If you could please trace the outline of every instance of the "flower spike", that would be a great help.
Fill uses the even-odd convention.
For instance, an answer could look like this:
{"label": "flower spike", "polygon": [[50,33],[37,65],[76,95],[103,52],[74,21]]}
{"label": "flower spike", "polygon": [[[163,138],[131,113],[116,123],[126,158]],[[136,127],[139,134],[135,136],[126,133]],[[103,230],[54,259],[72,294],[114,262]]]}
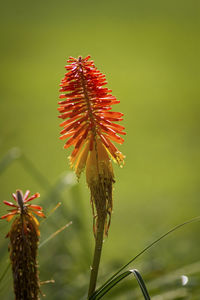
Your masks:
{"label": "flower spike", "polygon": [[90,55],[83,59],[80,55],[77,59],[72,57],[69,58],[68,63],[65,67],[67,71],[60,85],[60,98],[58,110],[60,114],[59,117],[63,120],[60,126],[63,127],[60,138],[62,140],[67,139],[64,148],[68,149],[71,145],[74,148],[69,158],[71,167],[73,167],[78,178],[86,166],[86,177],[88,185],[91,191],[91,200],[95,224],[94,227],[96,232],[98,225],[98,220],[103,210],[104,219],[107,214],[108,220],[105,220],[105,234],[107,234],[112,210],[112,187],[114,180],[114,176],[111,162],[111,158],[121,166],[124,162],[124,156],[116,147],[113,142],[121,144],[125,141],[120,135],[125,135],[124,127],[116,123],[122,120],[123,113],[111,111],[111,106],[120,102],[111,93],[112,91],[105,86],[107,83],[104,75],[95,67],[94,62],[90,59]]}
{"label": "flower spike", "polygon": [[[90,56],[82,59],[81,55],[78,59],[70,57],[68,63],[65,67],[68,72],[66,74],[60,85],[60,92],[63,92],[60,96],[59,107],[58,109],[60,113],[59,118],[65,120],[59,125],[63,128],[60,139],[68,139],[65,144],[64,149],[74,145],[74,149],[70,157],[71,166],[74,166],[76,174],[79,177],[86,164],[87,156],[88,152],[93,150],[97,141],[100,140],[112,159],[120,164],[124,163],[124,157],[120,151],[115,147],[111,141],[121,144],[124,142],[123,138],[119,135],[125,135],[124,127],[115,123],[122,120],[123,113],[110,111],[112,105],[119,103],[116,98],[110,94],[112,92],[108,88],[104,87],[107,83],[104,75],[95,67],[94,62],[89,60]],[[84,161],[81,159],[81,165],[75,163],[81,154],[81,150],[87,143],[88,140],[90,144],[87,153],[84,152]]]}
{"label": "flower spike", "polygon": [[40,196],[39,193],[34,194],[33,196],[29,197],[30,191],[28,191],[23,195],[22,191],[18,190],[14,193],[12,195],[15,201],[15,204],[7,201],[3,201],[5,205],[13,207],[8,214],[1,217],[1,219],[7,219],[9,222],[15,215],[16,217],[12,224],[9,232],[7,235],[10,239],[9,251],[12,268],[15,297],[16,300],[39,299],[40,286],[38,272],[37,256],[38,244],[40,234],[39,227],[39,223],[35,217],[34,217],[33,213],[42,217],[46,217],[42,211],[42,207],[38,205],[28,204],[26,203]]}

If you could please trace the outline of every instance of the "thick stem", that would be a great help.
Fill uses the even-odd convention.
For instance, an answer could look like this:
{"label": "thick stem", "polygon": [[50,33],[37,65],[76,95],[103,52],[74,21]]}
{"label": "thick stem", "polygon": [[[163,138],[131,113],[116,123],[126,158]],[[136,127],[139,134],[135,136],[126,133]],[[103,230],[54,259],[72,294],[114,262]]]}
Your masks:
{"label": "thick stem", "polygon": [[101,256],[103,242],[104,232],[104,228],[105,224],[106,214],[103,214],[98,220],[96,235],[95,244],[95,248],[94,252],[93,261],[91,269],[90,280],[88,295],[88,298],[92,297],[91,296],[94,292],[96,287],[96,283],[98,274],[99,267]]}

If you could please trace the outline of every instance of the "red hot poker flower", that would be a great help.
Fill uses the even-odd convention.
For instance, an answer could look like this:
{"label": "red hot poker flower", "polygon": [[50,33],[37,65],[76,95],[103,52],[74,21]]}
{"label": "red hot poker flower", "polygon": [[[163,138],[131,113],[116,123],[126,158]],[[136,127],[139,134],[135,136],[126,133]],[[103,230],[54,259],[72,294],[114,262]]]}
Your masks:
{"label": "red hot poker flower", "polygon": [[[65,144],[64,149],[74,145],[74,149],[70,157],[71,165],[75,167],[75,171],[78,177],[79,177],[86,164],[89,151],[92,151],[96,144],[97,140],[100,140],[103,146],[111,156],[113,160],[121,164],[123,163],[124,157],[120,151],[115,147],[112,141],[122,144],[124,141],[120,135],[125,135],[124,127],[118,124],[114,123],[122,120],[123,113],[111,111],[111,105],[119,103],[116,98],[110,94],[111,90],[103,86],[107,84],[105,77],[95,66],[93,61],[89,61],[90,55],[85,58],[80,57],[77,59],[70,57],[68,61],[69,64],[65,67],[67,71],[64,78],[61,82],[61,87],[60,91],[65,93],[60,95],[59,110],[60,114],[59,118],[65,120],[59,125],[65,128],[61,131],[61,135],[60,139],[69,139]],[[87,149],[87,150],[80,152],[84,145]]]}
{"label": "red hot poker flower", "polygon": [[16,203],[4,201],[4,203],[9,206],[14,208],[7,214],[1,217],[1,219],[7,219],[9,222],[15,215],[16,217],[11,226],[11,228],[7,236],[10,240],[9,250],[12,269],[13,275],[14,291],[16,300],[39,299],[40,285],[38,271],[37,257],[38,243],[40,234],[39,227],[39,223],[32,213],[34,213],[41,217],[46,217],[42,211],[42,207],[38,205],[28,204],[32,200],[40,196],[39,192],[29,197],[30,192],[28,189],[24,195],[23,195],[22,191],[18,190],[14,193],[12,195]]}
{"label": "red hot poker flower", "polygon": [[60,96],[59,108],[58,109],[60,113],[59,118],[65,120],[59,125],[65,128],[61,132],[61,139],[68,139],[63,148],[67,148],[73,145],[74,149],[69,159],[71,164],[74,168],[78,178],[86,165],[86,179],[91,192],[91,202],[93,210],[94,222],[94,230],[95,236],[97,231],[102,232],[103,229],[107,235],[110,222],[112,207],[112,189],[114,181],[114,176],[110,157],[119,164],[123,164],[124,160],[123,154],[114,146],[113,141],[120,144],[124,142],[123,138],[119,135],[125,135],[124,127],[116,123],[122,120],[123,113],[111,111],[111,106],[120,102],[115,97],[110,94],[112,92],[108,88],[104,87],[107,83],[104,75],[95,67],[94,62],[89,60],[90,56],[84,58],[80,57],[77,59],[70,57],[66,66],[67,72],[60,85],[62,94]]}

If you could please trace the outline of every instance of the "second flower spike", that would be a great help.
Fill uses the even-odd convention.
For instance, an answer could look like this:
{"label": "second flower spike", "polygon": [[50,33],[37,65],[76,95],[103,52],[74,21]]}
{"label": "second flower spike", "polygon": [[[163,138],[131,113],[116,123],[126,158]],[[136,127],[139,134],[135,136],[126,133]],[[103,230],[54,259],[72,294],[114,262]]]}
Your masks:
{"label": "second flower spike", "polygon": [[30,192],[28,189],[24,195],[21,190],[17,190],[16,193],[12,194],[15,203],[6,201],[3,203],[12,208],[10,212],[0,218],[1,219],[7,219],[7,221],[11,221],[11,219],[15,218],[12,223],[11,228],[7,236],[10,240],[9,250],[13,276],[14,290],[15,296],[15,300],[28,300],[30,299],[35,300],[39,300],[40,285],[38,271],[37,255],[39,238],[40,234],[39,227],[39,223],[33,214],[37,215],[44,218],[45,216],[42,211],[42,207],[38,205],[30,204],[28,203],[32,200],[40,196],[39,192],[29,197]]}

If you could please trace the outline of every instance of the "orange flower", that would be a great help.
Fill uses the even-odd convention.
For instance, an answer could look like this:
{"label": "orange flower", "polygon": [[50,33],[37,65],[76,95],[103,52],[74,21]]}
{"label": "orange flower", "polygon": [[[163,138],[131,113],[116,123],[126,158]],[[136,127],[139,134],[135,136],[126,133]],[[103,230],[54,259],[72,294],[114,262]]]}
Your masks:
{"label": "orange flower", "polygon": [[[109,220],[105,221],[105,234],[109,226],[112,209],[112,185],[114,181],[114,176],[110,157],[119,164],[124,164],[124,156],[115,146],[112,141],[121,144],[125,141],[120,135],[125,135],[124,127],[115,123],[122,120],[123,113],[111,111],[111,106],[120,102],[115,97],[110,94],[112,92],[106,87],[104,87],[107,83],[104,75],[95,67],[94,62],[89,60],[90,56],[85,58],[79,57],[78,59],[70,57],[68,61],[69,64],[65,67],[67,71],[64,78],[61,82],[60,92],[65,92],[60,95],[59,107],[58,109],[60,113],[59,118],[65,120],[59,125],[65,128],[62,130],[60,139],[68,139],[64,146],[66,149],[71,146],[75,147],[69,159],[72,167],[73,167],[78,178],[79,178],[86,165],[86,179],[91,191],[91,200],[96,228],[101,214],[103,213],[105,219],[108,214]],[[95,216],[95,208],[97,213],[97,220]]]}
{"label": "orange flower", "polygon": [[26,191],[25,195],[23,195],[22,191],[18,190],[17,189],[16,194],[12,194],[13,197],[17,204],[11,203],[13,202],[4,201],[5,204],[13,208],[9,213],[1,217],[1,219],[7,219],[8,222],[15,216],[17,216],[13,222],[10,230],[7,236],[10,240],[9,250],[13,276],[14,290],[16,300],[39,299],[40,285],[38,273],[37,254],[39,237],[40,235],[39,227],[39,223],[32,213],[34,213],[41,217],[46,217],[42,211],[42,207],[38,205],[28,204],[27,203],[40,196],[39,192],[30,197],[29,198],[30,191]]}
{"label": "orange flower", "polygon": [[124,142],[123,138],[118,135],[125,135],[124,127],[118,124],[114,123],[122,120],[123,113],[110,111],[111,109],[111,105],[119,103],[114,96],[110,94],[111,90],[103,86],[107,84],[105,77],[94,65],[93,61],[89,61],[90,55],[85,58],[80,57],[77,59],[70,57],[68,61],[69,64],[65,67],[68,71],[65,76],[60,85],[61,87],[60,92],[65,92],[59,96],[63,100],[59,102],[59,107],[58,109],[60,113],[59,118],[65,120],[59,125],[65,128],[62,130],[60,139],[64,139],[68,138],[68,140],[65,144],[64,148],[67,148],[73,145],[74,149],[70,157],[71,166],[75,166],[75,171],[78,177],[79,177],[86,164],[89,151],[92,151],[96,146],[97,140],[100,140],[102,144],[110,155],[112,159],[120,164],[124,162],[124,157],[121,152],[117,149],[111,141],[121,144]]}

